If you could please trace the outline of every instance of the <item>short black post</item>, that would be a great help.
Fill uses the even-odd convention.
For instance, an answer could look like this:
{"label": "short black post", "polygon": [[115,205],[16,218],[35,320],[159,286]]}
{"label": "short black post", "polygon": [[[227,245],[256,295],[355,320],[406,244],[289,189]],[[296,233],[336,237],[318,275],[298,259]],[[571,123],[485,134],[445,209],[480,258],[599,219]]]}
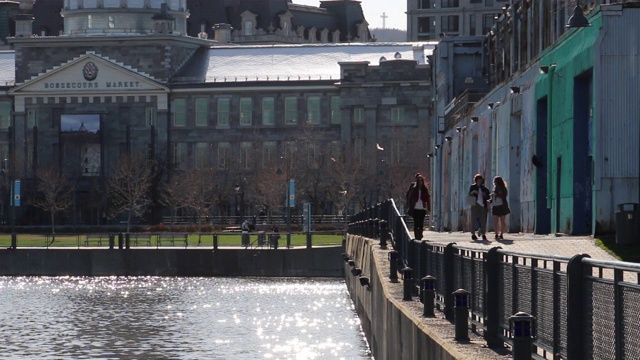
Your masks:
{"label": "short black post", "polygon": [[455,323],[455,341],[469,341],[468,330],[468,320],[469,296],[469,292],[463,289],[459,289],[453,292],[454,303]]}
{"label": "short black post", "polygon": [[11,235],[11,249],[16,250],[17,248],[17,235],[14,230]]}
{"label": "short black post", "polygon": [[115,243],[115,235],[113,234],[109,234],[109,249],[114,249]]}
{"label": "short black post", "polygon": [[383,220],[379,220],[380,232],[380,248],[383,249],[387,249],[387,242],[389,238],[389,233],[387,225],[387,221]]}
{"label": "short black post", "polygon": [[412,279],[413,269],[409,267],[406,267],[402,269],[403,286],[403,300],[407,301],[412,299]]}
{"label": "short black post", "polygon": [[435,317],[434,308],[434,304],[436,284],[437,279],[429,274],[421,279],[422,281],[422,300],[424,305],[423,316],[426,317]]}
{"label": "short black post", "polygon": [[306,236],[306,245],[307,249],[311,249],[312,247],[312,235],[311,231],[307,231]]}
{"label": "short black post", "polygon": [[125,249],[130,249],[130,233],[127,232],[125,235]]}
{"label": "short black post", "polygon": [[527,313],[523,312],[519,312],[509,318],[511,338],[512,338],[513,342],[512,356],[514,360],[527,360],[531,359],[533,344],[533,330],[535,318]]}
{"label": "short black post", "polygon": [[397,259],[398,253],[394,250],[393,250],[388,253],[388,258],[390,262],[390,272],[389,279],[394,283],[398,281],[397,268]]}
{"label": "short black post", "polygon": [[119,233],[118,236],[118,245],[119,249],[123,249],[124,236],[123,233]]}
{"label": "short black post", "polygon": [[286,244],[286,248],[291,248],[291,233],[289,233],[291,232],[287,233]]}
{"label": "short black post", "polygon": [[218,238],[217,234],[213,234],[213,250],[218,250]]}

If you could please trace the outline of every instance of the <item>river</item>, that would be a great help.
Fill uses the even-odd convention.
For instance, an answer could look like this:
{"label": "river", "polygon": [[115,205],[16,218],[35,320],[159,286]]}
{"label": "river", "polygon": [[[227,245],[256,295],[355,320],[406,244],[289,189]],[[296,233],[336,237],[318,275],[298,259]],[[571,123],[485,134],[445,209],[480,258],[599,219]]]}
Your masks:
{"label": "river", "polygon": [[373,359],[343,280],[334,279],[266,278],[187,278],[165,277],[0,277],[0,353],[3,359],[294,359]]}

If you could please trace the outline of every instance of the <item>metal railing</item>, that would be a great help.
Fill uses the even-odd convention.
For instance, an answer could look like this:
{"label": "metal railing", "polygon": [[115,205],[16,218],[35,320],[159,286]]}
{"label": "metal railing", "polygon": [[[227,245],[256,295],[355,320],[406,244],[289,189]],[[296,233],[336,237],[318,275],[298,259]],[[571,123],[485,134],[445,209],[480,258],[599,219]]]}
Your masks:
{"label": "metal railing", "polygon": [[532,352],[527,358],[544,359],[640,359],[640,349],[637,345],[640,337],[640,324],[637,320],[640,313],[640,264],[624,262],[595,260],[584,254],[567,257],[508,251],[495,247],[485,250],[467,247],[453,243],[442,244],[413,240],[392,199],[353,216],[350,221],[348,233],[382,240],[389,239],[397,254],[397,269],[410,270],[411,293],[423,297],[425,276],[436,277],[434,306],[442,311],[447,319],[454,321],[454,292],[463,288],[468,294],[469,328],[483,336],[489,347],[502,348],[505,344],[514,345],[513,317],[518,313],[530,315],[533,319],[531,333]]}

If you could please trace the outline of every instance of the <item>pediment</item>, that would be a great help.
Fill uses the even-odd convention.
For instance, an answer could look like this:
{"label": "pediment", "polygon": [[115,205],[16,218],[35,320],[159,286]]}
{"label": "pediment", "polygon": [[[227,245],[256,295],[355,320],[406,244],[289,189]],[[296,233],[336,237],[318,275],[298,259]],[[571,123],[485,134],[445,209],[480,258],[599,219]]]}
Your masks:
{"label": "pediment", "polygon": [[122,94],[127,93],[167,93],[168,89],[153,78],[124,65],[92,53],[88,53],[61,65],[56,67],[17,86],[10,92],[15,95],[55,94],[60,95],[83,94],[100,95],[116,93]]}

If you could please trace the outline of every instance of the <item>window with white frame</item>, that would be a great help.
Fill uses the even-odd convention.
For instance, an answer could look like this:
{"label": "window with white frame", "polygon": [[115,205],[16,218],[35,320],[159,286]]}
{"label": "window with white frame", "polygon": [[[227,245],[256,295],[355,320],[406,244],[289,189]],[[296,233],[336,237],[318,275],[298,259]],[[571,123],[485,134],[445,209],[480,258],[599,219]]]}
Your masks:
{"label": "window with white frame", "polygon": [[217,122],[218,126],[229,126],[230,110],[230,98],[219,98],[217,101]]}
{"label": "window with white frame", "polygon": [[186,125],[186,99],[173,99],[172,110],[173,126],[181,127]]}
{"label": "window with white frame", "polygon": [[155,107],[146,107],[145,110],[145,124],[150,127],[152,126],[156,126],[156,111]]}
{"label": "window with white frame", "polygon": [[220,169],[229,169],[230,163],[230,147],[231,149],[230,143],[226,142],[222,142],[218,144],[217,153],[217,168]]}
{"label": "window with white frame", "polygon": [[340,96],[331,96],[331,123],[334,124],[340,124],[341,122],[341,100]]}
{"label": "window with white frame", "polygon": [[187,142],[174,142],[173,151],[173,163],[175,169],[184,170],[187,168]]}
{"label": "window with white frame", "polygon": [[275,124],[275,102],[273,97],[266,97],[262,99],[262,124],[264,125],[271,126]]}
{"label": "window with white frame", "polygon": [[353,108],[353,122],[359,124],[364,123],[364,115],[365,113],[364,108],[360,107],[355,107],[357,108]]}
{"label": "window with white frame", "polygon": [[209,143],[205,142],[195,142],[195,167],[198,169],[205,169],[209,167],[210,155],[209,151],[210,147]]}
{"label": "window with white frame", "polygon": [[252,123],[252,99],[249,97],[244,97],[240,98],[240,125],[243,126],[250,126]]}
{"label": "window with white frame", "polygon": [[320,116],[320,96],[310,96],[307,100],[307,123],[317,125],[321,123]]}
{"label": "window with white frame", "polygon": [[262,143],[261,160],[261,167],[264,168],[272,164],[275,159],[275,155],[277,150],[277,143],[274,141],[266,141]]}
{"label": "window with white frame", "polygon": [[298,99],[297,97],[286,97],[285,100],[285,124],[291,125],[292,124],[296,124],[297,122],[298,113],[297,109]]}
{"label": "window with white frame", "polygon": [[404,122],[405,118],[405,112],[403,107],[395,107],[391,108],[391,122],[397,123]]}
{"label": "window with white frame", "polygon": [[195,122],[196,126],[208,126],[209,103],[208,98],[195,98]]}
{"label": "window with white frame", "polygon": [[253,146],[251,142],[241,142],[240,145],[240,166],[244,169],[249,169],[251,168],[252,150]]}
{"label": "window with white frame", "polygon": [[28,109],[27,112],[27,129],[31,129],[38,125],[38,110],[36,109]]}
{"label": "window with white frame", "polygon": [[247,36],[255,35],[254,34],[254,24],[252,20],[246,20],[244,23],[243,30],[243,34]]}

